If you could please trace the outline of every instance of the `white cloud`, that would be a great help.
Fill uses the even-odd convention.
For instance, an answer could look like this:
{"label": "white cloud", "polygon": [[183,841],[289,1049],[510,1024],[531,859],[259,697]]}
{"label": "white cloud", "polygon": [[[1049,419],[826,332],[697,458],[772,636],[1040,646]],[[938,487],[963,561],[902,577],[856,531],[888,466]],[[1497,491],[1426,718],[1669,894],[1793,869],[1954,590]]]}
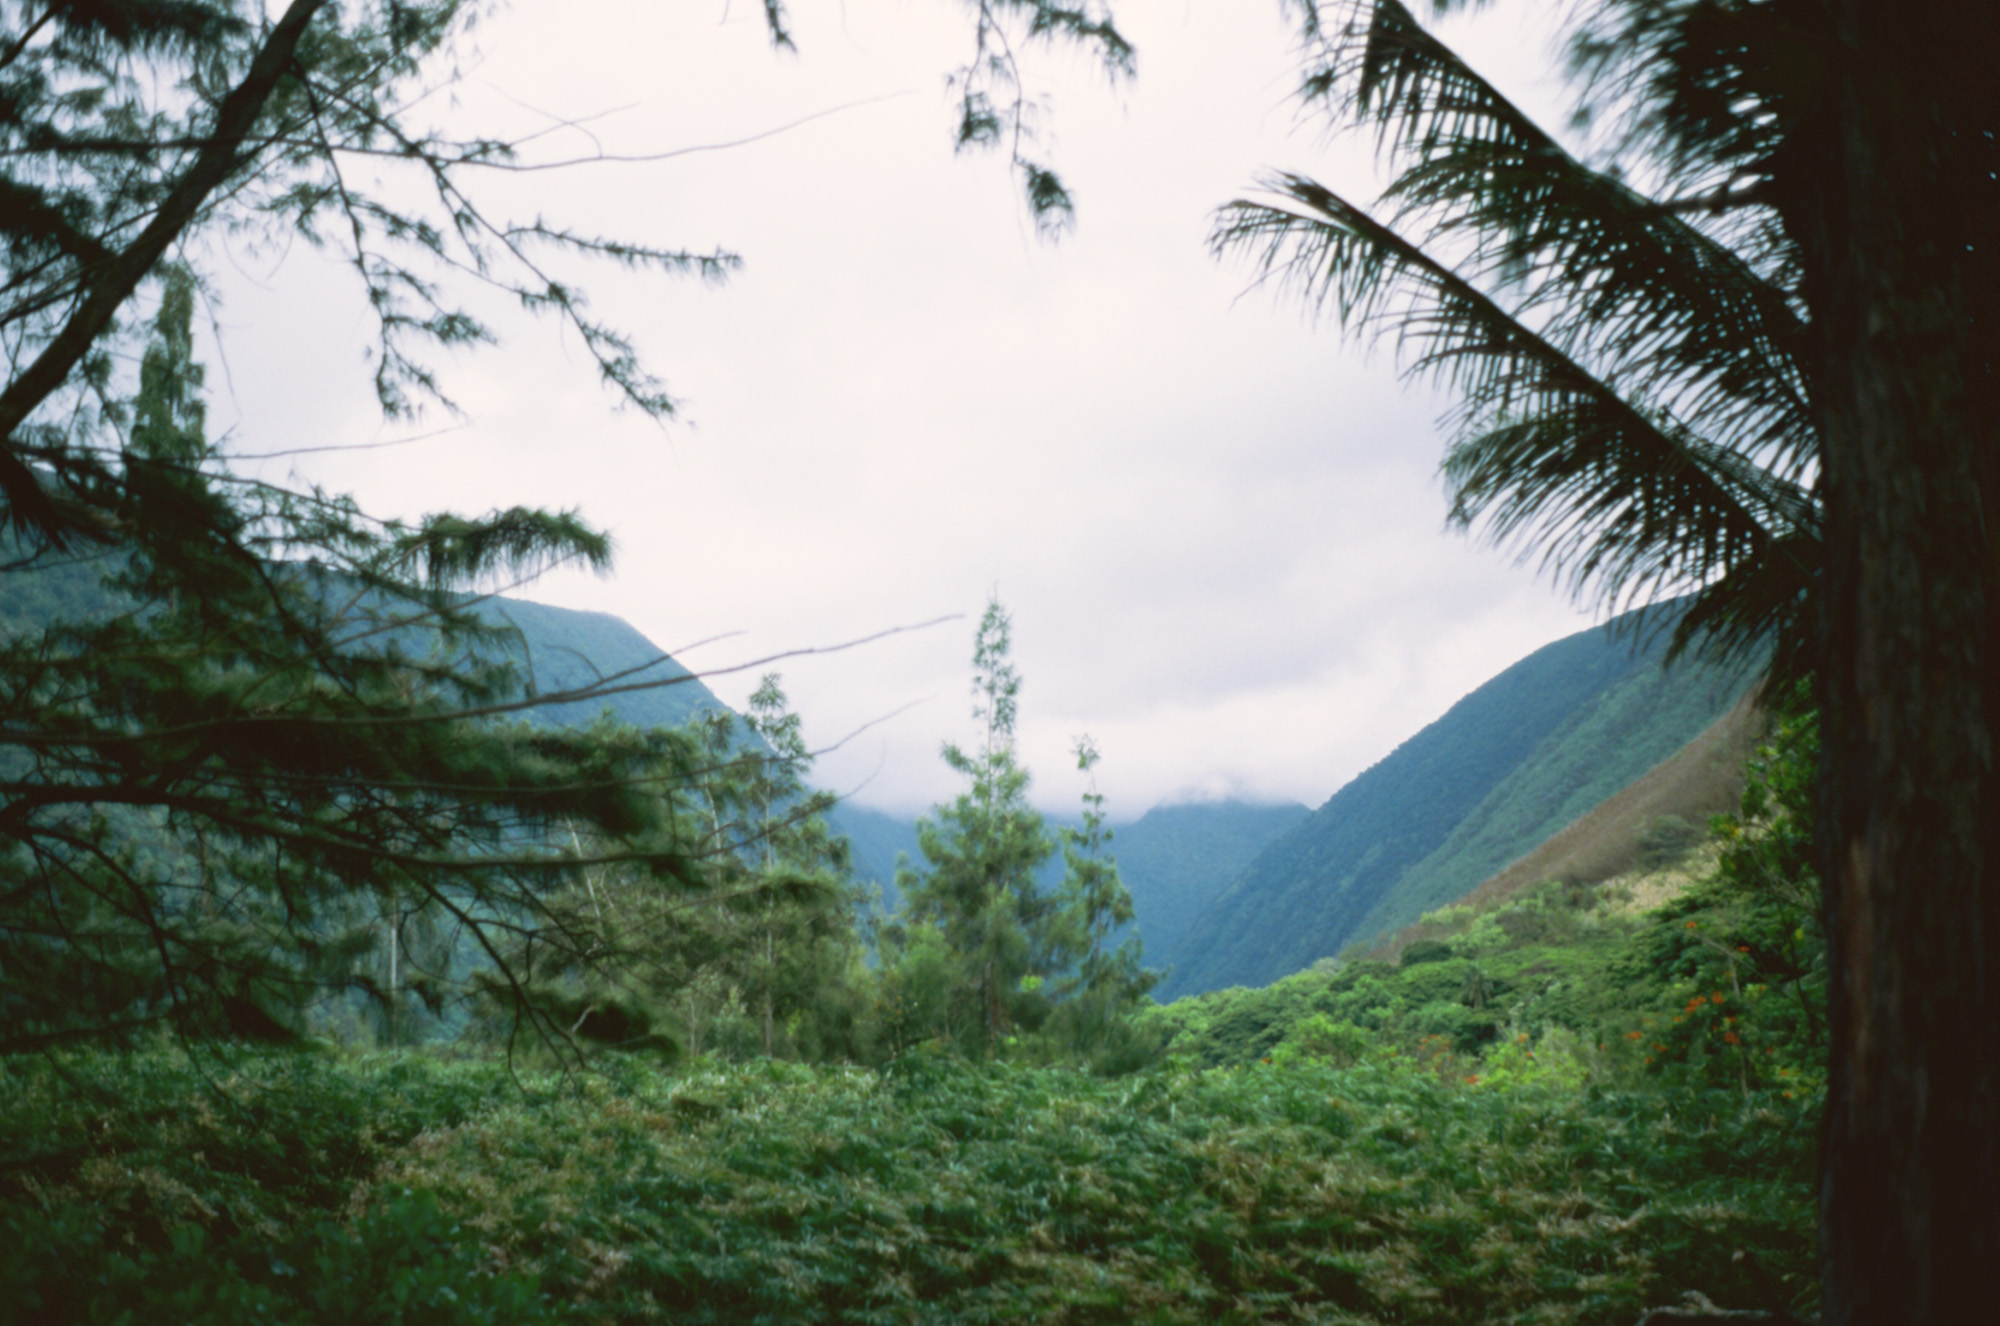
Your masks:
{"label": "white cloud", "polygon": [[[961,622],[782,668],[812,738],[826,743],[916,701],[823,760],[823,779],[879,805],[917,807],[953,790],[935,750],[963,730],[970,631],[990,586],[1014,609],[1025,690],[1023,742],[1051,805],[1071,801],[1068,739],[1087,729],[1104,749],[1103,786],[1127,815],[1171,795],[1222,790],[1318,802],[1497,669],[1586,621],[1510,561],[1443,532],[1432,401],[1398,390],[1387,355],[1364,356],[1203,253],[1206,216],[1269,164],[1333,171],[1366,190],[1364,157],[1291,131],[1292,56],[1274,4],[1124,5],[1142,56],[1138,82],[1112,89],[1075,57],[1035,60],[1052,98],[1053,149],[1079,200],[1079,231],[1054,249],[1033,241],[1001,160],[951,156],[942,75],[970,46],[961,7],[933,0],[794,5],[799,57],[770,53],[755,4],[700,8],[576,0],[518,6],[482,28],[461,111],[522,127],[616,110],[588,126],[607,151],[634,153],[734,139],[835,106],[865,103],[750,145],[652,165],[596,166],[493,183],[579,229],[744,254],[748,267],[721,289],[606,270],[580,273],[600,314],[626,328],[686,403],[692,425],[665,429],[612,410],[575,338],[497,310],[505,346],[449,359],[448,385],[472,416],[462,430],[408,447],[286,462],[384,513],[529,503],[578,507],[618,536],[616,577],[551,576],[531,596],[621,614],[666,648],[736,631],[685,660],[709,667],[958,612]],[[303,251],[220,270],[234,396],[217,404],[242,450],[373,440],[385,434],[367,390],[365,309],[322,258]],[[1506,32],[1503,65],[1532,71],[1534,52]],[[718,677],[724,698],[741,701],[756,675]],[[589,151],[581,131],[555,141]]]}

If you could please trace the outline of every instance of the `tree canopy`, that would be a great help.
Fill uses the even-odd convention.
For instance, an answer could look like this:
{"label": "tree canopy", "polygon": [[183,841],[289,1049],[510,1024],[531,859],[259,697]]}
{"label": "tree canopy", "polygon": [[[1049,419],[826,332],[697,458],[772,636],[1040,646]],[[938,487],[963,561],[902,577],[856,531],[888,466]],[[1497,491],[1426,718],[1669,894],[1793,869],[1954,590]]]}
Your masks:
{"label": "tree canopy", "polygon": [[[343,496],[245,479],[207,437],[191,327],[206,246],[232,237],[301,238],[341,257],[374,323],[374,391],[389,416],[450,402],[440,353],[497,337],[469,308],[482,288],[563,323],[581,341],[614,400],[665,420],[679,405],[621,330],[598,319],[550,256],[584,257],[628,269],[719,280],[738,266],[736,255],[600,235],[495,205],[481,181],[531,166],[527,143],[433,126],[417,109],[451,79],[451,57],[485,6],[475,0],[294,0],[277,10],[246,0],[52,0],[0,6],[0,336],[11,365],[0,399],[0,521],[8,532],[4,587],[37,609],[10,613],[0,649],[0,957],[10,1050],[163,1024],[187,1033],[292,1034],[300,1001],[331,987],[433,995],[409,979],[407,941],[423,931],[488,965],[513,1012],[555,1043],[570,1040],[516,957],[526,937],[562,923],[549,901],[591,867],[631,868],[656,884],[713,885],[672,798],[717,772],[699,737],[600,725],[580,732],[517,723],[529,710],[673,681],[652,663],[561,692],[538,689],[505,634],[477,612],[478,597],[561,562],[606,566],[611,542],[574,513],[520,508],[379,522]],[[956,76],[959,146],[1001,148],[1043,223],[1059,227],[1070,199],[1035,143],[1018,62],[1027,45],[1072,42],[1123,75],[1133,58],[1104,5],[980,0],[969,17],[975,56]],[[783,4],[769,0],[763,14],[773,44],[792,44]],[[358,958],[387,932],[387,977]]]}
{"label": "tree canopy", "polygon": [[[1012,619],[996,597],[990,597],[974,638],[972,696],[979,743],[969,750],[946,742],[942,758],[969,783],[965,790],[916,824],[921,862],[899,861],[896,882],[904,907],[882,936],[887,1032],[899,1046],[934,1039],[989,1058],[1040,1032],[1035,1052],[1127,1069],[1145,1060],[1153,1047],[1132,1029],[1132,1015],[1157,976],[1141,968],[1138,938],[1120,931],[1134,919],[1131,898],[1107,849],[1112,838],[1093,779],[1085,794],[1082,826],[1059,835],[1065,874],[1052,888],[1041,870],[1059,848],[1026,795],[1032,779],[1016,751],[1020,678],[1011,660]],[[1079,770],[1091,775],[1100,756],[1087,736],[1075,744]]]}
{"label": "tree canopy", "polygon": [[1641,190],[1631,172],[1582,161],[1420,24],[1398,0],[1312,8],[1301,100],[1342,127],[1374,135],[1391,177],[1371,209],[1297,173],[1266,176],[1267,196],[1238,200],[1219,212],[1210,242],[1219,253],[1249,256],[1261,278],[1360,335],[1393,339],[1407,376],[1437,381],[1456,399],[1445,422],[1452,439],[1442,467],[1454,522],[1516,543],[1575,590],[1629,606],[1692,594],[1676,640],[1746,654],[1778,641],[1777,670],[1796,676],[1812,629],[1806,603],[1819,558],[1816,438],[1804,378],[1801,304],[1788,248],[1762,230],[1747,244],[1739,219]]}

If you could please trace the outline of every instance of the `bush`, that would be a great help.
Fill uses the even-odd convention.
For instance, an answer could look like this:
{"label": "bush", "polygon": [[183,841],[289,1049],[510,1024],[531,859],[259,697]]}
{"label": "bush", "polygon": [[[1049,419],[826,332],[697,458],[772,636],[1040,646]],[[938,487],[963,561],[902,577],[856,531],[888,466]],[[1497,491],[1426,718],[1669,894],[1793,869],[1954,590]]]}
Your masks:
{"label": "bush", "polygon": [[1669,814],[1656,817],[1641,828],[1637,836],[1642,865],[1649,870],[1662,869],[1676,864],[1687,857],[1707,836],[1704,828],[1689,823],[1680,816]]}
{"label": "bush", "polygon": [[1450,945],[1441,941],[1425,939],[1411,944],[1402,951],[1399,964],[1405,969],[1425,963],[1444,961],[1453,957],[1454,951]]}
{"label": "bush", "polygon": [[703,1322],[1184,1322],[1316,1319],[1437,1325],[1489,1319],[1623,1324],[1689,1288],[1728,1302],[1754,1299],[1733,1252],[1746,1247],[1806,1312],[1815,1282],[1811,1101],[1774,1091],[1574,1090],[1583,1044],[1556,1031],[1495,1047],[1477,1064],[1438,1038],[1401,1053],[1322,1013],[1292,1022],[1294,1052],[1233,1070],[1158,1069],[1113,1081],[1066,1069],[969,1064],[930,1046],[877,1071],[699,1060],[672,1074],[632,1059],[607,1076],[510,1082],[499,1067],[403,1057],[300,1062],[298,1056],[243,1055],[207,1074],[167,1055],[71,1061],[69,1086],[38,1062],[6,1064],[0,1109],[11,1168],[0,1214],[0,1301],[25,1321],[526,1322],[561,1319]]}
{"label": "bush", "polygon": [[1296,1025],[1274,1053],[1275,1062],[1290,1064],[1303,1060],[1316,1060],[1337,1068],[1351,1067],[1359,1062],[1373,1046],[1374,1040],[1367,1031],[1348,1022],[1337,1022],[1323,1013],[1314,1013]]}
{"label": "bush", "polygon": [[11,1305],[11,1320],[27,1325],[167,1321],[195,1326],[231,1326],[250,1321],[301,1326],[449,1326],[504,1323],[524,1325],[569,1319],[569,1310],[541,1295],[535,1276],[483,1269],[456,1221],[445,1216],[429,1194],[400,1194],[365,1214],[352,1228],[328,1219],[274,1238],[259,1230],[213,1234],[201,1224],[177,1224],[142,1242],[110,1212],[71,1202],[46,1212],[26,1206],[0,1213],[0,1299]]}

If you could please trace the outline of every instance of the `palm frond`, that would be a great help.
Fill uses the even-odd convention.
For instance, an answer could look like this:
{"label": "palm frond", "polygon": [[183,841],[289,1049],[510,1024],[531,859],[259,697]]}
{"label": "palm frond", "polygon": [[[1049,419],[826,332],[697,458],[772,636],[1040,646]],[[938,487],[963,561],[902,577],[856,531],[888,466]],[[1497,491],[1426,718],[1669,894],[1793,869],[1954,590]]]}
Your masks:
{"label": "palm frond", "polygon": [[1815,451],[1799,359],[1802,323],[1785,289],[1678,212],[1662,207],[1621,180],[1579,161],[1423,27],[1398,0],[1360,0],[1305,85],[1305,95],[1324,104],[1336,117],[1375,130],[1387,156],[1401,165],[1380,200],[1387,220],[1404,234],[1426,234],[1429,247],[1455,246],[1470,277],[1523,292],[1515,315],[1537,322],[1555,344],[1611,381],[1703,422],[1704,433],[1764,459],[1794,479],[1805,476]]}
{"label": "palm frond", "polygon": [[1816,523],[1766,541],[1693,596],[1676,623],[1669,659],[1691,651],[1712,659],[1763,660],[1765,692],[1779,693],[1812,675],[1814,651],[1811,647],[1822,537]]}
{"label": "palm frond", "polygon": [[1458,437],[1443,467],[1453,498],[1452,518],[1463,525],[1484,521],[1492,538],[1540,546],[1545,565],[1579,592],[1595,587],[1615,599],[1700,588],[1760,553],[1772,540],[1793,532],[1812,512],[1811,496],[1794,483],[1703,437],[1656,402],[1619,390],[1467,279],[1362,210],[1308,179],[1282,174],[1265,182],[1284,204],[1239,199],[1221,211],[1210,243],[1218,253],[1249,252],[1262,278],[1290,288],[1310,310],[1332,310],[1351,331],[1394,336],[1406,376],[1434,380],[1459,395],[1452,422]]}

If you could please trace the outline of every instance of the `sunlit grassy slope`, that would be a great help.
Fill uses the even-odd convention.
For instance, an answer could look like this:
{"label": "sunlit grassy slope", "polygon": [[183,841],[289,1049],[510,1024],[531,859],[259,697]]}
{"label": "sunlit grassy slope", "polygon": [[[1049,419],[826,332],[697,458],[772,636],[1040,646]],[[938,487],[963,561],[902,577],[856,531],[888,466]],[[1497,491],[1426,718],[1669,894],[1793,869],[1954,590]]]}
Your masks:
{"label": "sunlit grassy slope", "polygon": [[[1645,881],[1642,887],[1657,894],[1661,884],[1641,869],[1641,838],[1648,827],[1669,816],[1695,828],[1705,824],[1710,816],[1733,809],[1743,784],[1743,767],[1766,721],[1751,695],[1746,695],[1727,713],[1680,750],[1455,901],[1478,908],[1498,905],[1545,881],[1595,883],[1623,876]],[[1422,925],[1413,922],[1378,935],[1370,954],[1393,956],[1409,939],[1422,937]]]}
{"label": "sunlit grassy slope", "polygon": [[[1206,1066],[1248,1065],[1270,1055],[1316,1017],[1354,1025],[1375,1043],[1411,1049],[1424,1042],[1467,1061],[1516,1036],[1543,1037],[1553,1030],[1573,1038],[1577,1059],[1600,1077],[1621,1067],[1620,1055],[1636,1059],[1623,1035],[1681,1002],[1684,992],[1662,973],[1678,967],[1683,950],[1704,949],[1703,938],[1736,928],[1728,908],[1709,898],[1688,896],[1715,871],[1715,843],[1691,846],[1684,856],[1577,885],[1549,879],[1503,893],[1483,890],[1386,935],[1366,953],[1320,963],[1264,987],[1236,987],[1185,997],[1150,1014],[1167,1036],[1167,1051]],[[1766,1048],[1784,1048],[1787,1066],[1797,1057],[1788,1023]]]}

